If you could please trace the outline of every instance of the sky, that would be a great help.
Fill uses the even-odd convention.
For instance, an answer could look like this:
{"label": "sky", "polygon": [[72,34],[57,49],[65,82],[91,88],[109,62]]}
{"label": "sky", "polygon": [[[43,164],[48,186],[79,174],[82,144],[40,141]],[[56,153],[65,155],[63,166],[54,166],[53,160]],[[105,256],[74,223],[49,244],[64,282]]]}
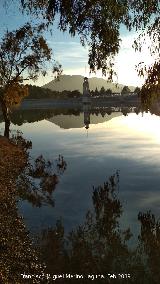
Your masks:
{"label": "sky", "polygon": [[[89,75],[88,56],[88,47],[82,47],[79,40],[79,36],[72,37],[67,33],[60,32],[55,25],[51,36],[50,32],[46,33],[46,38],[50,48],[52,48],[54,57],[62,66],[63,70],[63,74],[72,75],[80,75],[90,77],[102,77],[101,71],[99,71],[95,74]],[[140,86],[144,83],[144,78],[139,77],[135,67],[138,63],[143,61],[149,66],[153,61],[149,53],[149,51],[146,46],[141,53],[133,51],[132,45],[137,36],[136,32],[128,32],[123,26],[120,31],[121,39],[121,45],[119,53],[115,58],[115,69],[117,76],[116,83],[119,83],[130,86]],[[0,3],[0,35],[1,37],[6,29],[10,30],[14,30],[22,25],[26,22],[31,20],[31,18],[27,16],[23,15],[18,11],[18,6],[17,8],[14,2],[14,6],[10,4],[7,8],[7,14]],[[48,70],[48,74],[46,77],[40,76],[38,80],[34,84],[41,86],[49,82],[55,78],[50,70]]]}

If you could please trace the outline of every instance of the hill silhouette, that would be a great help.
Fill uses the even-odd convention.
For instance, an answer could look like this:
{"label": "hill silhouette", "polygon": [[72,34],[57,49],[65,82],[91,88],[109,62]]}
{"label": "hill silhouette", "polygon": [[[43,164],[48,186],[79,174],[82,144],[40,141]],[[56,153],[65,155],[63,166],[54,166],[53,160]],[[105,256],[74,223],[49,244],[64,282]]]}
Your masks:
{"label": "hill silhouette", "polygon": [[[53,80],[50,82],[42,86],[42,88],[46,88],[51,90],[53,91],[57,91],[61,92],[65,90],[71,91],[78,90],[82,93],[83,89],[83,79],[84,77],[80,75],[61,75],[59,79],[60,80]],[[94,78],[89,78],[89,82],[90,90],[94,90],[97,88],[99,91],[103,86],[107,91],[107,89],[111,89],[114,92],[118,92],[119,94],[124,86],[125,85],[120,84],[116,84],[108,81],[102,78],[92,77]],[[129,86],[130,90],[133,91],[134,91],[135,87],[133,86]]]}

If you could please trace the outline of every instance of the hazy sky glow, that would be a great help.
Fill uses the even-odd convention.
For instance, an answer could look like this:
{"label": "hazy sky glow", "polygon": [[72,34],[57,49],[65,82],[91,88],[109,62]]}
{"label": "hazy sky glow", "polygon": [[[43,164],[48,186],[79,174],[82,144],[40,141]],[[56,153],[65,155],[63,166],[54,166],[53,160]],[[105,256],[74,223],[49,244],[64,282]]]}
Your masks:
{"label": "hazy sky glow", "polygon": [[[89,67],[87,63],[88,59],[88,47],[83,48],[79,42],[78,36],[73,38],[69,34],[60,32],[54,27],[52,36],[49,32],[46,35],[49,45],[53,50],[54,58],[62,64],[63,70],[63,74],[74,75],[96,76],[94,75],[89,75]],[[147,64],[150,64],[153,60],[150,55],[147,46],[141,53],[135,52],[132,46],[133,42],[136,37],[136,33],[130,33],[126,31],[124,27],[121,28],[121,39],[122,39],[120,52],[115,59],[115,70],[117,73],[118,77],[115,81],[127,85],[141,86],[144,81],[144,78],[139,78],[135,69],[135,65],[143,61]],[[10,30],[17,28],[29,20],[31,19],[26,16],[17,13],[18,9],[19,8],[9,7],[7,14],[4,9],[0,9],[1,25],[0,31],[1,37],[7,28]],[[53,75],[50,70],[45,78],[40,77],[36,83],[36,84],[41,86],[50,81],[53,80]],[[103,77],[100,70],[96,75],[98,77]]]}

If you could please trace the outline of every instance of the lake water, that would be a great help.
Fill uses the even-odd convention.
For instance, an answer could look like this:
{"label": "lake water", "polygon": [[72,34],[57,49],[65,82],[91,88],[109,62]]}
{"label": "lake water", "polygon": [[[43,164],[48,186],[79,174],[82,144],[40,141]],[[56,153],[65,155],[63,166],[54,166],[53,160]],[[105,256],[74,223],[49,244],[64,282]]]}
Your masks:
{"label": "lake water", "polygon": [[[55,160],[59,154],[63,156],[67,164],[66,170],[60,175],[58,183],[53,193],[55,203],[54,207],[48,205],[37,208],[27,201],[19,201],[19,211],[23,216],[28,229],[33,235],[40,234],[42,230],[55,227],[56,222],[61,219],[65,229],[66,234],[79,225],[84,223],[85,217],[88,210],[92,210],[93,206],[92,202],[93,186],[103,185],[108,179],[112,175],[118,170],[119,172],[119,186],[116,194],[122,205],[123,211],[119,222],[122,229],[130,228],[133,234],[129,244],[134,246],[138,235],[140,232],[140,224],[137,218],[139,212],[146,212],[150,210],[156,217],[160,217],[160,117],[148,113],[142,114],[129,113],[126,117],[120,112],[114,112],[110,115],[106,114],[90,114],[86,113],[72,114],[58,114],[44,118],[32,119],[30,123],[28,119],[23,118],[20,126],[12,124],[12,129],[17,129],[22,131],[25,138],[32,141],[32,148],[29,153],[33,159],[42,154],[46,159]],[[3,128],[5,124],[1,123],[0,127]]]}
{"label": "lake water", "polygon": [[[22,131],[25,138],[32,141],[31,157],[35,158],[41,154],[46,158],[52,160],[56,159],[59,154],[63,156],[67,164],[67,168],[60,180],[54,192],[55,208],[46,207],[38,209],[26,202],[20,203],[20,210],[31,230],[36,230],[48,226],[52,226],[61,216],[68,231],[69,229],[82,222],[86,212],[91,207],[92,185],[97,186],[103,184],[109,176],[119,170],[120,174],[119,195],[124,207],[124,225],[134,225],[137,221],[137,215],[139,211],[151,210],[160,217],[160,194],[159,190],[160,178],[160,117],[150,114],[138,115],[131,113],[125,116],[118,112],[111,115],[100,116],[91,115],[89,129],[85,129],[83,112],[79,116],[69,115],[57,115],[48,119],[30,123],[25,123],[20,127],[16,125],[12,126],[13,130],[17,129]],[[3,123],[0,127],[3,128]]]}

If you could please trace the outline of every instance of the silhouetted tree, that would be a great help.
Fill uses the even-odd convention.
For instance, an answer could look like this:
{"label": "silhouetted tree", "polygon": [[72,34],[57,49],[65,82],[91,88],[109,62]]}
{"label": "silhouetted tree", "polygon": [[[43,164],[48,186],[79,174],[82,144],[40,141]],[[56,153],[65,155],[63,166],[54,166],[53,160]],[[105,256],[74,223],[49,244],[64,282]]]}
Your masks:
{"label": "silhouetted tree", "polygon": [[125,95],[129,93],[130,92],[131,92],[128,86],[124,86],[121,92],[122,95]]}
{"label": "silhouetted tree", "polygon": [[136,87],[134,91],[135,94],[139,94],[141,90],[141,88],[137,87]]}
{"label": "silhouetted tree", "polygon": [[98,88],[96,86],[95,93],[94,91],[95,96],[98,96],[99,94]]}
{"label": "silhouetted tree", "polygon": [[131,10],[135,12],[133,14],[130,12],[129,26],[136,28],[137,31],[140,30],[139,36],[134,42],[134,47],[136,51],[144,52],[142,47],[149,44],[148,48],[153,59],[153,63],[149,67],[143,62],[138,64],[137,69],[140,76],[145,76],[145,82],[142,88],[140,93],[142,98],[142,103],[148,107],[147,104],[149,105],[160,93],[160,51],[159,38],[160,22],[159,18],[160,8],[158,0],[146,1],[141,1],[138,0],[134,1],[129,1]]}
{"label": "silhouetted tree", "polygon": [[111,89],[107,89],[105,92],[106,95],[108,96],[112,94],[112,90]]}
{"label": "silhouetted tree", "polygon": [[[36,80],[39,74],[46,75],[46,62],[51,61],[51,50],[48,46],[42,34],[43,29],[43,25],[40,25],[32,27],[31,24],[27,23],[22,27],[16,30],[11,32],[7,31],[1,40],[0,45],[0,102],[5,122],[5,130],[4,135],[9,137],[9,132],[10,120],[9,115],[11,107],[19,103],[28,94],[28,90],[27,86],[22,84],[27,80]],[[61,70],[59,66],[54,63],[53,68],[53,72],[58,72]]]}
{"label": "silhouetted tree", "polygon": [[89,46],[89,56],[88,62],[90,66],[90,70],[94,72],[98,69],[102,69],[103,75],[108,71],[110,79],[113,74],[113,70],[111,70],[113,66],[112,60],[114,55],[118,52],[120,44],[119,29],[121,23],[125,23],[125,18],[128,8],[123,2],[112,1],[112,3],[105,1],[89,1],[91,0],[77,2],[77,1],[65,1],[52,0],[48,1],[34,0],[25,0],[21,1],[24,9],[36,15],[42,14],[45,21],[49,24],[53,23],[54,20],[57,14],[60,15],[58,26],[60,30],[65,31],[69,30],[69,32],[73,37],[77,33],[83,46],[87,43]]}
{"label": "silhouetted tree", "polygon": [[[95,0],[95,1],[90,0],[74,1],[69,0],[69,2],[65,0],[61,1],[55,0],[44,1],[38,0],[23,0],[21,2],[24,9],[39,16],[40,12],[48,24],[53,23],[54,20],[57,14],[60,15],[59,20],[59,29],[67,32],[68,28],[70,33],[73,37],[77,33],[80,37],[81,42],[83,46],[87,42],[89,45],[89,63],[91,71],[102,68],[104,75],[109,68],[111,78],[113,74],[113,67],[112,60],[107,60],[108,58],[112,59],[119,50],[120,44],[120,39],[119,35],[120,25],[123,24],[127,27],[128,31],[135,30],[139,32],[139,36],[134,42],[134,46],[135,50],[142,51],[143,44],[150,38],[151,42],[149,47],[151,54],[154,58],[154,63],[148,68],[145,66],[139,69],[139,75],[143,75],[147,71],[148,75],[143,90],[149,90],[149,86],[153,85],[154,92],[158,91],[160,86],[159,65],[160,67],[159,46],[159,13],[159,0],[141,1],[137,0],[133,1],[128,0],[120,1],[113,0],[112,2],[108,1]],[[153,91],[151,87],[150,92]]]}
{"label": "silhouetted tree", "polygon": [[99,95],[103,95],[101,96],[105,95],[105,90],[104,86],[102,86],[99,93],[101,94]]}

